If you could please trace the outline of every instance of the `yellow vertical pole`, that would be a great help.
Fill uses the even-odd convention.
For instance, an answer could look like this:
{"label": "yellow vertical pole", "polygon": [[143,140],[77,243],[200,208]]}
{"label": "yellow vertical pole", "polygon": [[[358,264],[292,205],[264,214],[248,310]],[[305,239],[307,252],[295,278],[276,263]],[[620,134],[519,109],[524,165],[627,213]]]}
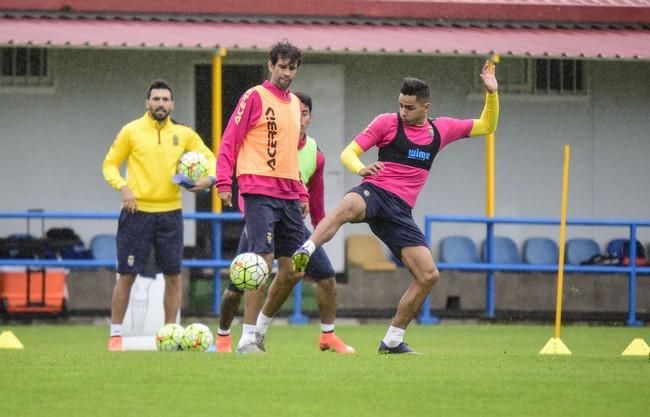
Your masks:
{"label": "yellow vertical pole", "polygon": [[[495,138],[495,134],[491,133],[486,136],[486,216],[491,217],[495,217]],[[495,65],[499,62],[500,58],[498,54],[492,54],[488,59],[489,64],[488,69],[494,73]]]}
{"label": "yellow vertical pole", "polygon": [[[222,67],[222,62],[227,53],[226,48],[220,47],[217,53],[212,56],[212,149],[214,154],[218,155],[220,145],[222,136],[223,126],[223,121],[222,117],[223,111],[223,104],[222,100],[223,92]],[[222,210],[221,200],[218,197],[218,193],[212,193],[212,211],[219,214]]]}
{"label": "yellow vertical pole", "polygon": [[[495,135],[492,133],[486,136],[486,217],[495,217]],[[495,311],[495,296],[494,271],[488,270],[486,273],[486,312],[489,317],[494,317]],[[486,237],[488,242],[488,262],[494,262],[494,252],[491,245],[493,240],[494,230],[494,224],[488,222],[487,227],[487,233]],[[499,61],[499,56],[493,53],[488,59],[488,71],[494,74],[495,66]],[[485,92],[486,96],[489,93]]]}
{"label": "yellow vertical pole", "polygon": [[560,338],[563,289],[564,262],[565,252],[566,226],[567,209],[568,189],[569,164],[570,154],[570,146],[565,144],[564,151],[563,176],[562,181],[561,213],[560,224],[559,252],[557,285],[556,296],[556,306],[555,329],[554,336],[558,339]]}
{"label": "yellow vertical pole", "polygon": [[559,354],[566,355],[571,355],[571,352],[562,341],[560,337],[563,288],[564,262],[565,252],[566,226],[568,191],[569,170],[570,150],[569,144],[564,146],[564,157],[562,182],[561,210],[558,267],[556,298],[556,310],[554,336],[546,344],[539,353],[547,355],[555,355]]}

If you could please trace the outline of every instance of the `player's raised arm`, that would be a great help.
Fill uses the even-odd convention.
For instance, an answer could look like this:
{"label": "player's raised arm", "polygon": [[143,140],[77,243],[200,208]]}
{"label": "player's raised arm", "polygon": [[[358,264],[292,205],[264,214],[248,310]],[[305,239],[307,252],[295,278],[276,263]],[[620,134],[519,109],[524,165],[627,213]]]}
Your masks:
{"label": "player's raised arm", "polygon": [[495,66],[488,61],[486,61],[482,69],[480,77],[483,83],[485,89],[488,94],[492,94],[498,92],[498,83],[496,79],[495,72]]}
{"label": "player's raised arm", "polygon": [[487,61],[483,67],[480,75],[486,94],[485,106],[479,119],[474,119],[472,128],[469,136],[482,136],[495,132],[497,127],[499,114],[498,83],[495,74],[495,67]]}

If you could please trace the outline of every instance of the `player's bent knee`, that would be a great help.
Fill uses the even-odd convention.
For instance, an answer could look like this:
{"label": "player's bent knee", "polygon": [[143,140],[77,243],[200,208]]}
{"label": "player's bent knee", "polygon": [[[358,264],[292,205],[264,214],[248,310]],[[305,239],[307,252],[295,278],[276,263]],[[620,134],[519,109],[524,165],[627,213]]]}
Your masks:
{"label": "player's bent knee", "polygon": [[422,275],[421,280],[424,285],[433,287],[438,281],[440,276],[439,272],[436,267],[432,269],[426,270]]}

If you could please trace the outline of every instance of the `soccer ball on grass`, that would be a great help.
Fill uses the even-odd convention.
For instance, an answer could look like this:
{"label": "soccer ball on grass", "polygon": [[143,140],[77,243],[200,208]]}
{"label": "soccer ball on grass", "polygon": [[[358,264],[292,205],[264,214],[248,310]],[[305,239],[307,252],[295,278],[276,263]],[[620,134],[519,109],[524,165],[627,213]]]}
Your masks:
{"label": "soccer ball on grass", "polygon": [[183,333],[182,342],[182,349],[188,351],[196,351],[201,352],[205,351],[213,344],[214,338],[210,330],[206,325],[199,323],[193,323],[186,327]]}
{"label": "soccer ball on grass", "polygon": [[209,162],[206,156],[196,151],[191,151],[182,155],[177,164],[177,174],[180,174],[188,178],[193,182],[197,181],[198,179],[207,175]]}
{"label": "soccer ball on grass", "polygon": [[265,283],[269,275],[269,271],[267,263],[260,255],[253,253],[243,253],[234,258],[230,267],[230,278],[232,283],[239,289],[244,291],[257,289]]}
{"label": "soccer ball on grass", "polygon": [[158,351],[176,351],[181,350],[181,346],[184,329],[182,326],[174,323],[168,323],[159,329],[156,335],[156,346]]}

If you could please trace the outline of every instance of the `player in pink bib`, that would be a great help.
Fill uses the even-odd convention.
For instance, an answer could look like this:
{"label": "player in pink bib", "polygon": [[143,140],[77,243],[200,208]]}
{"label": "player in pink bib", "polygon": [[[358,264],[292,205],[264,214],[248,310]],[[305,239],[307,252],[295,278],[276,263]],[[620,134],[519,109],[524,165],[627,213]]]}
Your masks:
{"label": "player in pink bib", "polygon": [[[294,271],[304,271],[314,250],[330,240],[343,224],[365,222],[371,229],[404,264],[414,279],[400,300],[397,311],[387,332],[379,346],[379,354],[415,353],[404,341],[405,330],[422,306],[425,299],[438,279],[439,274],[423,234],[413,219],[412,209],[425,183],[435,157],[447,145],[461,138],[488,135],[496,130],[499,110],[498,97],[498,86],[493,67],[487,61],[480,74],[486,94],[485,106],[479,119],[428,118],[431,102],[429,85],[425,82],[414,78],[404,78],[399,97],[399,113],[381,114],[343,150],[340,158],[348,170],[363,177],[361,184],[348,192],[338,207],[320,222],[309,239],[292,256]],[[378,161],[365,166],[358,157],[374,146],[378,148]]]}

